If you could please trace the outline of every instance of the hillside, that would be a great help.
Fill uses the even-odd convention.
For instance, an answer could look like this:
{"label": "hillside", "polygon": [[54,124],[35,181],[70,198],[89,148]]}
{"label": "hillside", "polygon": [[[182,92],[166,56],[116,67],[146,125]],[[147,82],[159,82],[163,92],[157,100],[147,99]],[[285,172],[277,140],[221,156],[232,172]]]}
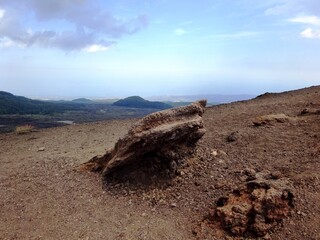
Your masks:
{"label": "hillside", "polygon": [[57,102],[57,103],[34,100],[24,97],[20,96],[16,96],[8,92],[0,91],[0,114],[43,114],[60,113],[65,111],[76,110],[80,110],[84,108],[84,105],[68,102]]}
{"label": "hillside", "polygon": [[114,106],[128,107],[135,108],[146,108],[157,109],[161,110],[171,108],[172,106],[168,104],[160,102],[155,102],[146,100],[138,96],[132,96],[127,98],[119,100],[113,103]]}
{"label": "hillside", "polygon": [[140,117],[168,106],[161,103],[156,103],[140,101],[134,102],[135,109],[130,103],[129,107],[123,106],[112,105],[111,102],[103,101],[93,101],[85,98],[81,98],[70,101],[58,100],[60,101],[42,101],[29,99],[25,97],[18,96],[5,92],[0,92],[0,133],[15,131],[16,127],[26,125],[30,125],[37,128],[44,128],[60,126],[68,122],[76,123],[80,123],[113,119],[135,118]]}
{"label": "hillside", "polygon": [[[102,182],[100,174],[75,171],[80,164],[87,161],[97,154],[103,154],[136,123],[135,119],[104,121],[41,130],[24,135],[8,134],[0,134],[0,221],[1,238],[6,239],[137,239],[217,240],[256,239],[254,238],[238,238],[221,230],[220,226],[206,221],[217,203],[219,197],[227,195],[247,181],[244,173],[268,171],[278,177],[289,178],[294,196],[294,208],[287,219],[265,238],[275,240],[320,239],[320,171],[320,87],[313,87],[279,94],[265,94],[252,100],[208,107],[203,117],[206,133],[199,143],[195,155],[191,156],[178,168],[178,175],[163,185],[144,185],[144,183],[120,182],[114,184]],[[286,117],[273,121],[269,114],[276,115],[282,114]],[[264,116],[269,116],[269,121],[261,122]],[[142,171],[137,180],[144,176]],[[261,124],[253,124],[259,120]]]}
{"label": "hillside", "polygon": [[72,102],[79,103],[83,103],[88,104],[95,103],[95,102],[89,99],[85,98],[80,98],[76,99],[73,99]]}

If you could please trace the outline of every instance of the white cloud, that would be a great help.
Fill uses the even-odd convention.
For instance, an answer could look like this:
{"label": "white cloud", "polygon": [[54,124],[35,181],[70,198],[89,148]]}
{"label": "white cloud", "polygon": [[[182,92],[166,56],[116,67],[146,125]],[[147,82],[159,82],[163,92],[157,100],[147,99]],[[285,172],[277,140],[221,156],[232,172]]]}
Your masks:
{"label": "white cloud", "polygon": [[108,47],[102,45],[96,44],[94,44],[89,46],[85,48],[84,47],[84,51],[91,53],[100,52],[100,51],[104,51],[108,50]]}
{"label": "white cloud", "polygon": [[290,22],[297,23],[307,24],[314,25],[320,25],[320,18],[316,16],[299,16],[301,17],[297,17],[289,19]]}
{"label": "white cloud", "polygon": [[311,28],[308,28],[306,29],[299,34],[304,38],[315,39],[320,39],[320,30],[316,30]]}
{"label": "white cloud", "polygon": [[174,30],[174,34],[178,36],[181,36],[187,34],[187,31],[182,28],[178,28]]}
{"label": "white cloud", "polygon": [[14,48],[12,47],[20,48],[24,48],[25,46],[24,44],[20,44],[15,42],[10,39],[6,38],[2,38],[2,40],[0,37],[0,49],[3,48]]}
{"label": "white cloud", "polygon": [[15,45],[14,42],[8,39],[2,39],[4,40],[0,40],[0,48],[9,48],[14,46]]}
{"label": "white cloud", "polygon": [[[50,48],[57,48],[68,52],[82,50],[90,46],[95,46],[90,52],[101,51],[102,47],[98,48],[97,46],[103,46],[105,48],[116,43],[117,40],[124,36],[133,34],[145,28],[148,24],[148,16],[141,14],[126,18],[120,18],[113,15],[105,8],[99,6],[99,0],[30,0],[26,1],[14,0],[0,0],[0,33],[0,40],[6,38],[17,44],[22,44],[27,47],[36,46]],[[64,30],[58,30],[53,27],[52,21],[64,22]],[[36,28],[39,22],[42,26],[40,30]],[[6,11],[1,9],[5,6]]]}
{"label": "white cloud", "polygon": [[4,17],[5,13],[5,10],[4,9],[0,9],[0,19]]}
{"label": "white cloud", "polygon": [[320,39],[320,29],[315,29],[314,26],[318,27],[319,25],[320,27],[320,18],[316,16],[312,15],[310,16],[301,16],[289,19],[288,21],[291,22],[301,24],[305,24],[311,26],[300,32],[300,36],[304,38],[313,39]]}

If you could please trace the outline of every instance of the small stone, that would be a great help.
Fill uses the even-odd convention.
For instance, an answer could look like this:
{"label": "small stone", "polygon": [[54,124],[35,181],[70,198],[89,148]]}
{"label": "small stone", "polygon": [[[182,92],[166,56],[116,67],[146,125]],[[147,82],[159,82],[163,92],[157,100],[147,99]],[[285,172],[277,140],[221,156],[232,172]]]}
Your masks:
{"label": "small stone", "polygon": [[229,142],[233,142],[237,140],[238,138],[237,134],[238,136],[238,132],[233,132],[227,137],[227,141]]}
{"label": "small stone", "polygon": [[194,182],[195,186],[200,186],[202,184],[198,181],[196,181]]}
{"label": "small stone", "polygon": [[297,213],[300,215],[301,215],[304,217],[308,215],[304,212],[298,211]]}
{"label": "small stone", "polygon": [[170,207],[174,208],[178,206],[177,205],[176,203],[172,203],[171,202]]}
{"label": "small stone", "polygon": [[211,153],[211,155],[215,157],[216,155],[217,157],[218,153],[216,150],[212,150]]}
{"label": "small stone", "polygon": [[271,178],[269,179],[275,179],[273,180],[280,179],[282,177],[282,173],[279,171],[275,171],[271,173],[269,177]]}
{"label": "small stone", "polygon": [[165,200],[161,199],[157,202],[161,205],[166,205],[167,203]]}
{"label": "small stone", "polygon": [[300,114],[302,115],[307,114],[310,112],[310,109],[306,108],[302,110]]}
{"label": "small stone", "polygon": [[272,239],[269,233],[267,233],[263,238],[264,240],[268,240]]}
{"label": "small stone", "polygon": [[256,178],[256,172],[255,170],[250,168],[246,168],[244,172],[244,173],[247,177],[247,181],[255,180]]}
{"label": "small stone", "polygon": [[142,217],[146,217],[147,215],[147,213],[142,213],[141,215]]}
{"label": "small stone", "polygon": [[45,147],[41,147],[37,150],[40,151],[44,151],[45,149]]}
{"label": "small stone", "polygon": [[226,156],[227,154],[225,151],[221,150],[220,149],[218,153],[223,156]]}

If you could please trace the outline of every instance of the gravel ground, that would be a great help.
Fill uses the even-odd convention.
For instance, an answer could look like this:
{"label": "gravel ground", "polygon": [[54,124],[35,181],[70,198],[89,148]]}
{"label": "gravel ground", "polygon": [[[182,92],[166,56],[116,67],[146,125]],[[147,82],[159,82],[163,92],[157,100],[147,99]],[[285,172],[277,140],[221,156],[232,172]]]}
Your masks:
{"label": "gravel ground", "polygon": [[[267,236],[270,239],[320,239],[320,179],[320,114],[316,112],[320,107],[320,86],[279,94],[266,94],[253,100],[208,107],[204,116],[204,121],[207,132],[199,142],[195,154],[186,160],[178,169],[178,176],[167,182],[152,186],[132,185],[128,183],[120,183],[109,186],[105,185],[98,174],[78,172],[76,167],[113,146],[119,137],[123,136],[136,119],[101,122],[46,129],[22,135],[12,134],[0,134],[0,239],[197,239],[240,239],[230,236],[216,225],[210,226],[201,225],[203,219],[215,206],[215,202],[219,197],[227,194],[245,181],[241,173],[247,168],[257,171],[276,171],[291,180],[295,199],[295,206],[290,215],[282,224]],[[271,121],[260,126],[253,125],[257,117],[271,114],[284,114],[289,117],[283,121]],[[300,114],[303,109],[308,109],[304,115]]]}

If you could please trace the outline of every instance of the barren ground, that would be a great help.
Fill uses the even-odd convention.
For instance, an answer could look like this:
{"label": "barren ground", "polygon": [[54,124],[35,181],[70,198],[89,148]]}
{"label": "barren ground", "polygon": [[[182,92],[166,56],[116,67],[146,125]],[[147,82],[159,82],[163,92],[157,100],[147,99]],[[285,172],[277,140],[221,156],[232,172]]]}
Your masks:
{"label": "barren ground", "polygon": [[[119,137],[123,136],[136,120],[124,120],[100,122],[47,129],[22,135],[12,134],[0,134],[0,239],[231,239],[235,239],[220,229],[201,224],[202,220],[215,205],[217,198],[230,192],[245,181],[240,173],[245,169],[279,171],[283,177],[291,178],[295,200],[295,207],[290,216],[282,225],[269,235],[269,239],[320,239],[320,114],[299,115],[303,109],[320,110],[320,86],[279,94],[268,94],[253,100],[222,105],[207,108],[203,118],[207,132],[199,142],[197,151],[179,170],[180,175],[162,186],[143,186],[120,183],[115,186],[105,186],[98,174],[75,171],[77,166],[98,154],[103,154],[106,149],[112,147]],[[264,115],[284,113],[290,117],[289,121],[271,123],[258,127],[253,125],[254,118]],[[234,131],[235,141],[229,143],[226,138]]]}

